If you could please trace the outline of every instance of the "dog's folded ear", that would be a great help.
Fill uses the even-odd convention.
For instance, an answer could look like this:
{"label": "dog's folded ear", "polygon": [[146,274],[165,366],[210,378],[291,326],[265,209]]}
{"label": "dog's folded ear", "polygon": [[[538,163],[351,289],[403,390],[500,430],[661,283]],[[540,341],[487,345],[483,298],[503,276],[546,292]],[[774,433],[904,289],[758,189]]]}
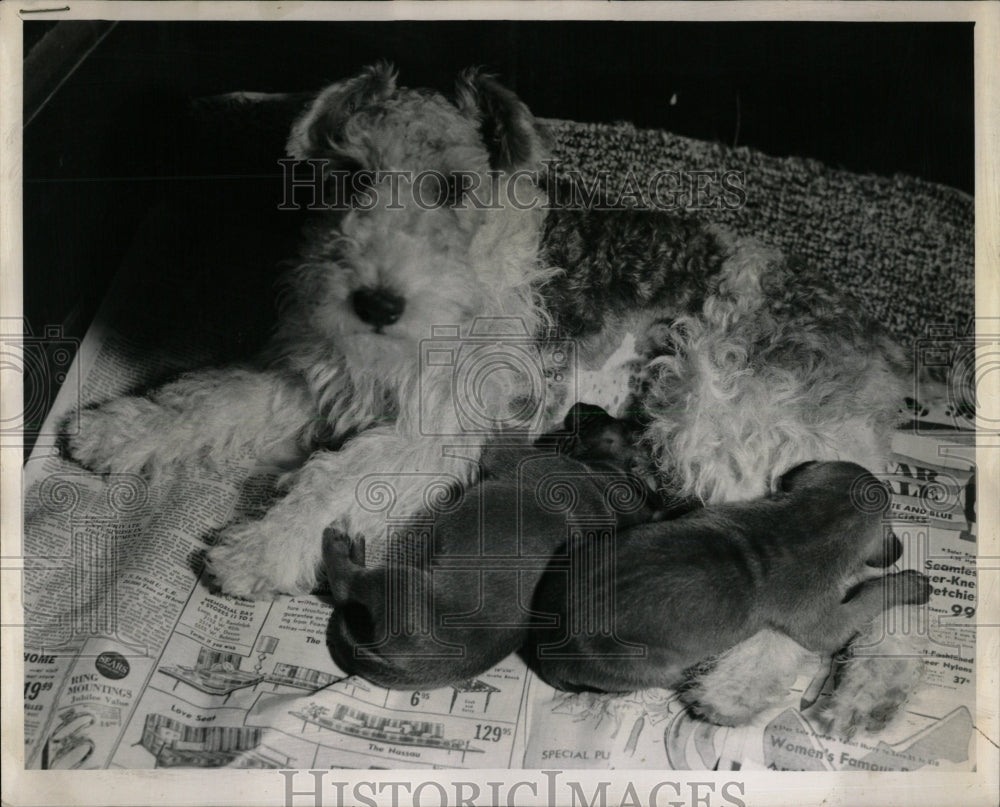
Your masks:
{"label": "dog's folded ear", "polygon": [[576,434],[588,428],[596,429],[617,421],[608,414],[603,408],[577,401],[569,410],[564,419],[564,429],[572,434]]}
{"label": "dog's folded ear", "polygon": [[785,492],[789,492],[794,490],[804,484],[808,484],[810,480],[814,477],[818,465],[817,461],[807,461],[795,466],[785,472],[780,478],[778,482],[778,490]]}
{"label": "dog's folded ear", "polygon": [[476,121],[489,154],[491,168],[504,171],[524,169],[538,169],[549,152],[549,137],[517,95],[502,85],[495,77],[476,68],[469,68],[461,73],[456,82],[456,104],[464,115]]}
{"label": "dog's folded ear", "polygon": [[386,62],[379,62],[363,69],[359,75],[333,84],[321,91],[294,122],[286,146],[286,152],[291,158],[304,159],[321,156],[335,150],[338,137],[346,121],[357,109],[371,103],[380,103],[395,91],[397,73],[394,67]]}

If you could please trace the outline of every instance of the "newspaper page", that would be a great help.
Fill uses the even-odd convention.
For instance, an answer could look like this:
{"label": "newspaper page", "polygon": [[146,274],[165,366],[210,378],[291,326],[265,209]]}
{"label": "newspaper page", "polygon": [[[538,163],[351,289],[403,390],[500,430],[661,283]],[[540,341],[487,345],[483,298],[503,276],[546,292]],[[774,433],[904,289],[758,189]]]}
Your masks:
{"label": "newspaper page", "polygon": [[[273,474],[259,473],[249,457],[216,468],[194,467],[152,484],[135,475],[91,475],[40,446],[27,465],[25,516],[25,722],[27,767],[53,769],[188,767],[344,768],[389,767],[512,767],[520,763],[514,752],[524,726],[518,720],[528,679],[522,663],[503,664],[479,678],[436,691],[390,692],[342,675],[329,657],[324,638],[333,607],[321,597],[279,597],[272,601],[248,601],[213,592],[201,578],[200,556],[212,534],[234,517],[265,507],[273,491]],[[101,380],[115,377],[114,352],[94,338],[81,347],[85,401],[115,393],[120,387],[99,385]]]}

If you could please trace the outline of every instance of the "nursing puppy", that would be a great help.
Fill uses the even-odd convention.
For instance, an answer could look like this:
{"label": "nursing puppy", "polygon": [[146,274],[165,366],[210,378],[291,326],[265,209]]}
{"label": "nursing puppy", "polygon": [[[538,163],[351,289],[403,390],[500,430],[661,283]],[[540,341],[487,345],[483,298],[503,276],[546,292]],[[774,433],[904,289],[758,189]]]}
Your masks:
{"label": "nursing puppy", "polygon": [[585,416],[576,409],[567,418],[567,430],[535,445],[527,441],[497,441],[487,447],[481,460],[483,482],[466,490],[453,505],[426,516],[389,539],[389,559],[383,568],[365,567],[348,537],[331,528],[324,533],[324,559],[335,608],[326,639],[334,660],[341,669],[388,688],[436,687],[467,679],[486,671],[520,647],[530,626],[540,622],[530,607],[533,593],[552,556],[572,536],[571,518],[623,528],[655,518],[655,498],[640,474],[643,458],[626,426],[601,411]]}
{"label": "nursing puppy", "polygon": [[[621,533],[610,550],[570,552],[570,562],[557,558],[539,584],[534,602],[536,612],[558,615],[559,627],[534,627],[524,650],[526,660],[546,682],[560,690],[622,692],[683,684],[688,670],[766,628],[777,630],[825,658],[845,646],[855,633],[889,606],[926,603],[931,592],[928,578],[914,571],[870,577],[897,560],[903,549],[898,539],[884,528],[877,480],[860,466],[844,462],[811,462],[795,467],[781,478],[779,491],[756,501],[707,507],[674,520],[636,526]],[[596,630],[588,615],[603,613],[610,615]]]}

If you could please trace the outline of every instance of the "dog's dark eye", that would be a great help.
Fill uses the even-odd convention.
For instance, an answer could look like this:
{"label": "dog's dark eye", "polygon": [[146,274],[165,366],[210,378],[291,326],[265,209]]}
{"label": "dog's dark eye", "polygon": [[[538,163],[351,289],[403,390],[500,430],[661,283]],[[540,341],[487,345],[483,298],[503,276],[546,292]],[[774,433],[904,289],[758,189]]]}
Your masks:
{"label": "dog's dark eye", "polygon": [[376,187],[376,172],[360,166],[352,171],[343,170],[341,174],[343,185],[342,192],[343,206],[356,210],[370,210],[377,205],[378,195]]}
{"label": "dog's dark eye", "polygon": [[364,169],[364,166],[359,161],[352,159],[345,159],[338,163],[337,168],[340,172],[348,174],[354,174]]}

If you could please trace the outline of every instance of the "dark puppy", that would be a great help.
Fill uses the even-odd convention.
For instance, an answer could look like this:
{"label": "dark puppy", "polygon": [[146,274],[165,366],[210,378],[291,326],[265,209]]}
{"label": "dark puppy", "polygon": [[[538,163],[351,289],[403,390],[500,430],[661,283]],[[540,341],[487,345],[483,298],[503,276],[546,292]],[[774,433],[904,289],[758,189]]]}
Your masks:
{"label": "dark puppy", "polygon": [[[887,498],[874,477],[858,465],[842,462],[815,462],[797,466],[782,478],[780,491],[756,501],[709,507],[672,520],[637,526],[620,533],[613,547],[570,553],[570,562],[557,558],[538,586],[534,603],[537,612],[559,615],[559,628],[534,627],[523,652],[528,663],[551,685],[561,690],[623,692],[650,687],[672,687],[684,682],[686,670],[768,627],[783,632],[806,648],[827,656],[843,647],[861,627],[891,605],[928,602],[930,591],[929,579],[913,570],[860,581],[867,567],[887,567],[903,552],[899,539],[883,528],[882,511]],[[607,614],[603,621],[587,617],[594,614]]]}
{"label": "dark puppy", "polygon": [[420,529],[420,520],[390,540],[388,561],[383,568],[366,568],[354,554],[349,538],[331,528],[324,535],[324,559],[336,609],[328,633],[328,645],[339,668],[391,688],[434,687],[470,678],[487,670],[520,647],[531,624],[540,622],[531,609],[532,594],[552,555],[570,539],[571,518],[618,528],[647,521],[655,516],[653,495],[640,477],[641,455],[625,425],[600,411],[585,416],[575,409],[567,419],[567,431],[535,446],[527,442],[490,445],[482,456],[482,483],[466,491],[454,507],[433,516],[433,529]]}

